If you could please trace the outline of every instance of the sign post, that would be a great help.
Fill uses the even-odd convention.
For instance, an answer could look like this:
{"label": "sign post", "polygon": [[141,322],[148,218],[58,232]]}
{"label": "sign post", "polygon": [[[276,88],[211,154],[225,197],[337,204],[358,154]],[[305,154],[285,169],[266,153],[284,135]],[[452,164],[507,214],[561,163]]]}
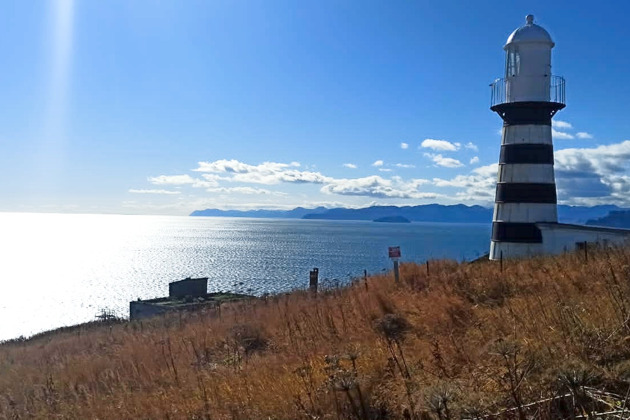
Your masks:
{"label": "sign post", "polygon": [[394,269],[395,281],[397,284],[399,281],[399,260],[401,256],[400,246],[395,246],[397,247],[390,247],[388,248],[389,258],[392,259],[394,265]]}

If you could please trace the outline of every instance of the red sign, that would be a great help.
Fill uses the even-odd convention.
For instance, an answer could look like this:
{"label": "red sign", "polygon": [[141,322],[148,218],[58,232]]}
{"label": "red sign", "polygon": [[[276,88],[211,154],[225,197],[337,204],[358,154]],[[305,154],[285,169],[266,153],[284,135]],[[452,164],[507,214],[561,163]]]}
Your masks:
{"label": "red sign", "polygon": [[389,247],[388,250],[389,254],[389,258],[399,258],[401,257],[401,253],[399,245],[395,247]]}

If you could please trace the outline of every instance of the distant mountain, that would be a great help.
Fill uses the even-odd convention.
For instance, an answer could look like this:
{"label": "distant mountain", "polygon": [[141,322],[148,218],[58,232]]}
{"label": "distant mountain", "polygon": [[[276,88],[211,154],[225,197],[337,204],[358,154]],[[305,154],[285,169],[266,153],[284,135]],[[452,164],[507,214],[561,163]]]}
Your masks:
{"label": "distant mountain", "polygon": [[298,207],[291,210],[247,210],[243,211],[239,210],[226,210],[210,209],[193,211],[190,215],[191,216],[222,217],[239,217],[262,218],[303,218],[304,215],[309,214],[317,214],[329,210],[324,207],[319,207],[312,209]]}
{"label": "distant mountain", "polygon": [[373,220],[385,217],[399,216],[407,219],[411,221],[422,222],[446,222],[477,223],[491,223],[493,209],[485,208],[480,206],[452,205],[448,206],[436,204],[428,204],[430,205],[408,206],[401,207],[393,206],[373,206],[365,208],[354,209],[342,208],[336,208],[330,209],[324,212],[306,214],[303,218],[308,219],[343,220]]}
{"label": "distant mountain", "polygon": [[623,228],[630,229],[630,210],[624,210],[620,211],[611,211],[608,215],[595,219],[589,220],[585,223],[588,225],[602,226],[619,228]]}
{"label": "distant mountain", "polygon": [[615,205],[601,205],[590,207],[560,205],[558,205],[558,218],[560,222],[564,223],[583,224],[592,219],[600,218],[606,216],[612,211],[625,210]]}
{"label": "distant mountain", "polygon": [[[322,207],[311,209],[300,207],[290,210],[226,210],[210,209],[194,211],[191,216],[230,217],[311,219],[330,220],[373,220],[386,217],[402,217],[415,222],[475,223],[490,223],[492,219],[493,209],[479,206],[429,204],[416,206],[374,206],[356,209],[352,208],[335,208],[329,209]],[[559,222],[566,223],[583,224],[590,220],[601,218],[614,211],[629,210],[613,205],[602,205],[590,207],[558,205],[558,216]]]}

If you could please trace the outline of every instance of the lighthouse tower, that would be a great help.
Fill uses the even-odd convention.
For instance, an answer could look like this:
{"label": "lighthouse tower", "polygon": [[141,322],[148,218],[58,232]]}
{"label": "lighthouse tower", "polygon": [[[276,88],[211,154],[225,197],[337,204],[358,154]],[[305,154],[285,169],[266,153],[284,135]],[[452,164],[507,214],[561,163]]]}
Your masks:
{"label": "lighthouse tower", "polygon": [[565,107],[564,78],[551,75],[551,53],[554,43],[547,31],[534,23],[533,15],[527,15],[525,25],[515,30],[508,38],[504,49],[506,53],[505,78],[497,79],[492,85],[491,110],[497,113],[503,120],[502,138],[493,219],[490,259],[496,259],[533,255],[543,253],[542,234],[536,223],[557,223],[557,201],[555,181],[551,121],[556,112]]}

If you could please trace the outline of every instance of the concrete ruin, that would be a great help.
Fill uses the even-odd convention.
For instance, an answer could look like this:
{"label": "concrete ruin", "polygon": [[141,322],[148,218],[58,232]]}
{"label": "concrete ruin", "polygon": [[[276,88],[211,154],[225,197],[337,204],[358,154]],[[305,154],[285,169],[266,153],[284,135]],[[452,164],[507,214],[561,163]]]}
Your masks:
{"label": "concrete ruin", "polygon": [[203,308],[212,308],[217,307],[226,302],[234,301],[253,298],[253,296],[229,292],[207,293],[207,286],[208,278],[189,278],[169,283],[169,296],[152,299],[134,301],[130,302],[130,309],[129,316],[130,320],[134,320],[143,319],[176,311],[195,310]]}

